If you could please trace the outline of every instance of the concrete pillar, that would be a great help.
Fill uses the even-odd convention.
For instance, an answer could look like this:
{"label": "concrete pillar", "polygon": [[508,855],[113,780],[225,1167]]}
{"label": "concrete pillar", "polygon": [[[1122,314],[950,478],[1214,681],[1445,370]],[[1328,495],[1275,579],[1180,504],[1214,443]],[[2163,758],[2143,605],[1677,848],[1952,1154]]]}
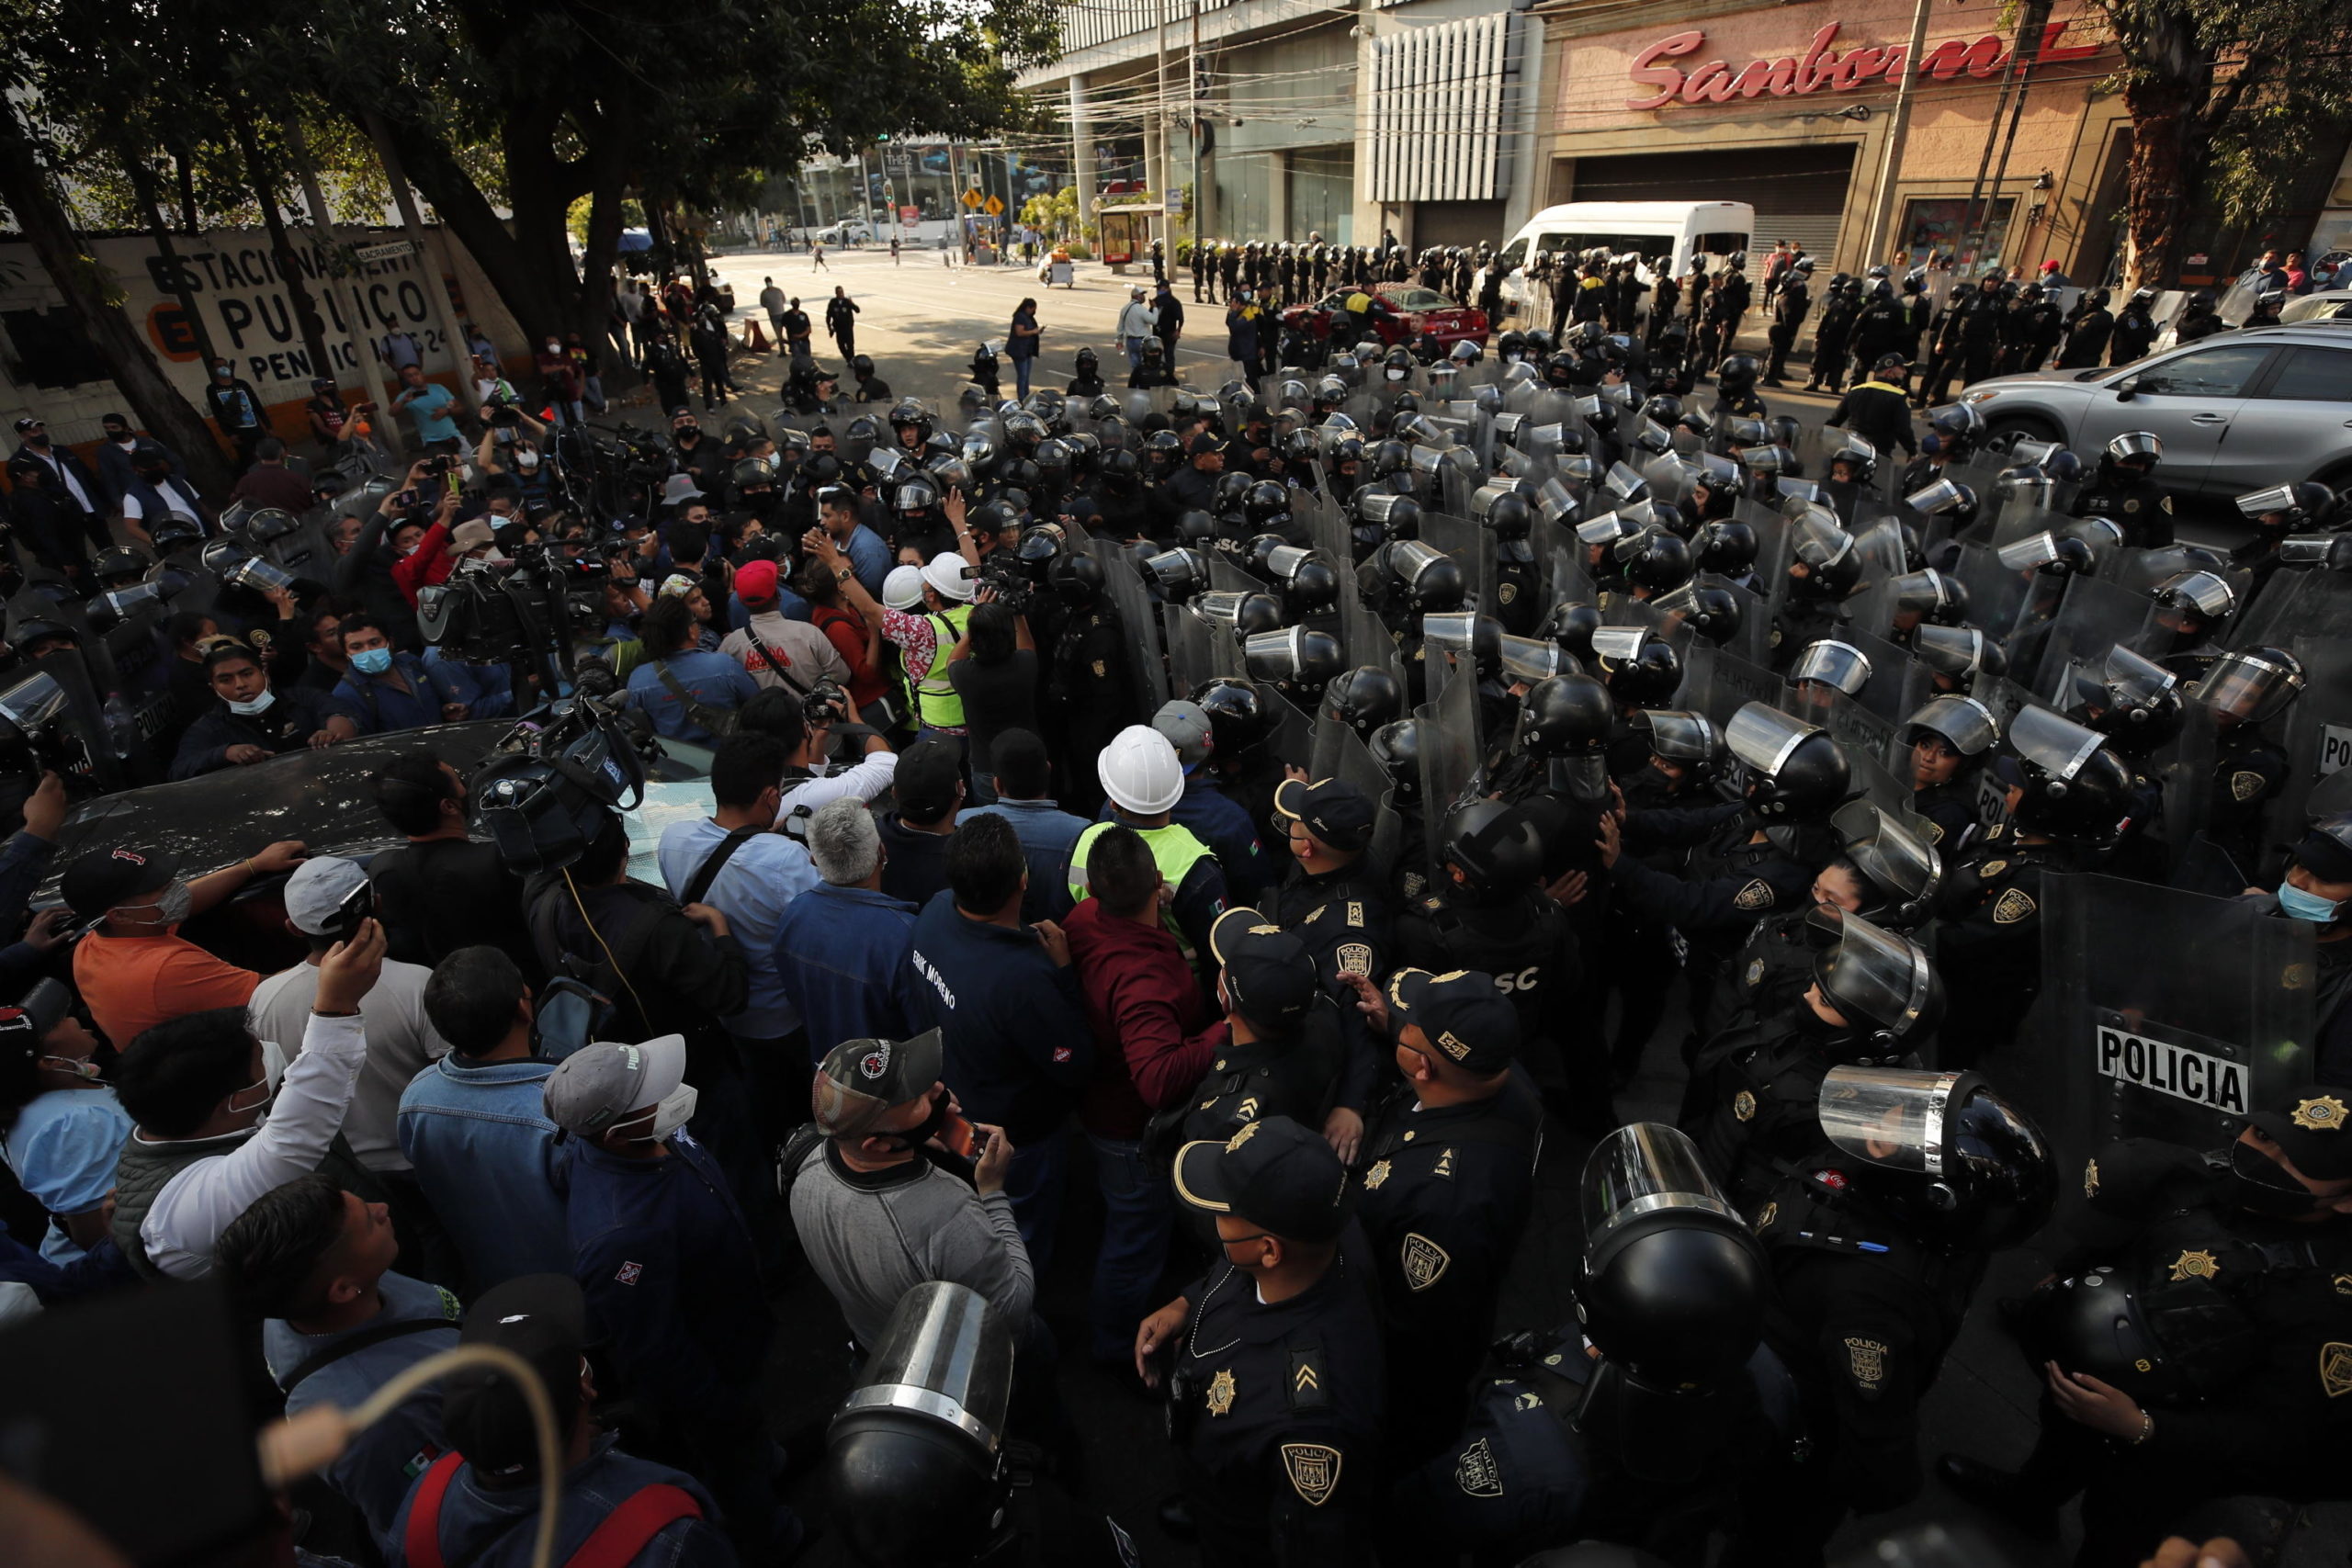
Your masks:
{"label": "concrete pillar", "polygon": [[1276,150],[1268,154],[1268,233],[1265,238],[1276,242],[1299,238],[1291,233],[1288,203],[1287,170],[1289,154],[1287,151]]}
{"label": "concrete pillar", "polygon": [[1075,185],[1079,192],[1081,220],[1091,220],[1092,203],[1099,195],[1100,184],[1097,175],[1091,122],[1087,113],[1086,80],[1083,74],[1074,73],[1069,79],[1069,89]]}

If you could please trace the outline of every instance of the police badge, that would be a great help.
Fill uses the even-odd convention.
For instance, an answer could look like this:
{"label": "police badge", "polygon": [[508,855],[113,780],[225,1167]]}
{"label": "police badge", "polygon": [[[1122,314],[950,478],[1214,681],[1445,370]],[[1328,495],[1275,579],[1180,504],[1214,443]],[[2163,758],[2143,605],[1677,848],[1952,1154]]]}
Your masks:
{"label": "police badge", "polygon": [[2320,1355],[2320,1376],[2324,1392],[2331,1399],[2352,1392],[2352,1344],[2330,1341],[2323,1345]]}
{"label": "police badge", "polygon": [[1227,1416],[1231,1411],[1238,1393],[1236,1380],[1228,1368],[1216,1372],[1205,1392],[1205,1402],[1210,1416],[1216,1417]]}
{"label": "police badge", "polygon": [[2019,888],[2009,888],[2004,892],[1994,906],[1993,918],[1995,923],[2004,925],[2020,922],[2034,914],[2038,907],[2032,897]]}
{"label": "police badge", "polygon": [[2084,1179],[2084,1190],[2086,1198],[2095,1198],[2098,1190],[2099,1176],[2098,1162],[2094,1159],[2087,1162]]}
{"label": "police badge", "polygon": [[1286,1472],[1297,1495],[1311,1506],[1321,1506],[1335,1491],[1344,1457],[1336,1449],[1324,1444],[1282,1444],[1281,1453]]}
{"label": "police badge", "polygon": [[1365,1175],[1364,1187],[1366,1190],[1377,1190],[1390,1175],[1391,1162],[1385,1158],[1374,1164]]}
{"label": "police badge", "polygon": [[1408,1233],[1401,1245],[1400,1264],[1410,1290],[1416,1293],[1430,1288],[1441,1279],[1450,1264],[1450,1256],[1445,1250],[1418,1233]]}
{"label": "police badge", "polygon": [[1735,1118],[1743,1122],[1752,1120],[1757,1111],[1757,1100],[1752,1092],[1744,1089],[1736,1092],[1733,1103]]}
{"label": "police badge", "polygon": [[1369,944],[1359,942],[1343,942],[1337,945],[1335,956],[1338,972],[1370,977],[1372,966],[1372,950]]}
{"label": "police badge", "polygon": [[2240,769],[2233,772],[2229,784],[2233,801],[2242,804],[2253,799],[2260,794],[2266,786],[2266,781],[2260,773]]}
{"label": "police badge", "polygon": [[2169,1280],[2174,1282],[2183,1282],[2193,1278],[2217,1280],[2219,1271],[2218,1261],[2211,1253],[2199,1250],[2185,1250],[2170,1266]]}
{"label": "police badge", "polygon": [[1768,883],[1759,878],[1753,880],[1740,889],[1734,898],[1734,907],[1747,913],[1770,908],[1774,899],[1773,890]]}
{"label": "police badge", "polygon": [[1482,1497],[1500,1497],[1505,1492],[1488,1440],[1482,1437],[1464,1450],[1457,1461],[1454,1472],[1458,1486],[1467,1495]]}
{"label": "police badge", "polygon": [[2299,1128],[2316,1131],[2342,1130],[2346,1124],[2347,1108],[2344,1100],[2333,1095],[2323,1095],[2300,1101],[2291,1115],[2292,1122]]}
{"label": "police badge", "polygon": [[1850,1370],[1856,1382],[1867,1391],[1873,1393],[1885,1377],[1884,1359],[1887,1348],[1880,1342],[1858,1337],[1847,1337],[1844,1342],[1849,1353]]}

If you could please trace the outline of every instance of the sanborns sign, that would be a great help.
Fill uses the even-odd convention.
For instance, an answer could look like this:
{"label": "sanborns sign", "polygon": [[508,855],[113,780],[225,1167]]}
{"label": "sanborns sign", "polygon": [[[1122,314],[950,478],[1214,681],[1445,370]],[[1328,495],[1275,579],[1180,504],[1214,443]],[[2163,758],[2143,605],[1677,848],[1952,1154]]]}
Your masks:
{"label": "sanborns sign", "polygon": [[[1666,62],[1694,55],[1703,48],[1706,34],[1698,28],[1673,33],[1636,54],[1628,73],[1634,81],[1654,90],[1649,96],[1626,98],[1629,109],[1655,109],[1676,104],[1723,103],[1765,96],[1798,96],[1899,84],[1909,62],[1907,44],[1858,46],[1841,52],[1833,47],[1843,24],[1833,20],[1816,30],[1803,55],[1754,61],[1738,67],[1724,60],[1711,60],[1688,71]],[[1946,82],[1964,73],[1979,79],[1999,75],[2007,61],[2008,40],[1995,33],[1973,39],[1951,39],[1934,45],[1910,68],[1927,79]],[[2083,59],[2098,52],[2098,43],[2062,43],[2068,23],[2062,20],[2046,25],[2037,62]]]}
{"label": "sanborns sign", "polygon": [[2247,1068],[2243,1065],[2150,1037],[2103,1026],[2096,1028],[2096,1055],[2098,1073],[2147,1089],[2235,1114],[2247,1113]]}

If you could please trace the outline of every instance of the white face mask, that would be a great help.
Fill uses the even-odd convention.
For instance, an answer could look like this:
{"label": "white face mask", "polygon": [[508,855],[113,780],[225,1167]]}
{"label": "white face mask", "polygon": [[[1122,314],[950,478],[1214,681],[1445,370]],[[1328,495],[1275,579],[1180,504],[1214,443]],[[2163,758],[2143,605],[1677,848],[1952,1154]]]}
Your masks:
{"label": "white face mask", "polygon": [[691,1119],[696,1106],[697,1093],[693,1085],[682,1084],[656,1104],[647,1133],[631,1135],[631,1142],[664,1143]]}
{"label": "white face mask", "polygon": [[253,716],[266,711],[275,703],[274,692],[265,687],[257,696],[246,702],[228,701],[227,705],[232,712],[243,716]]}

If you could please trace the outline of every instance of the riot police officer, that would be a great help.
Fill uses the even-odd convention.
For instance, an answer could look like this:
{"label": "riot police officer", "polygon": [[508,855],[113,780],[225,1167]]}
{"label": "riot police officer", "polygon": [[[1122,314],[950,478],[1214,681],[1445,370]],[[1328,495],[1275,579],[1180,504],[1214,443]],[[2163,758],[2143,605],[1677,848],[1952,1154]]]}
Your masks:
{"label": "riot police officer", "polygon": [[1386,1467],[1392,1474],[1423,1461],[1462,1427],[1472,1384],[1493,1333],[1500,1289],[1532,1209],[1542,1113],[1526,1077],[1513,1069],[1522,1041],[1505,976],[1458,968],[1443,975],[1401,966],[1383,987],[1359,979],[1359,1002],[1377,1037],[1394,1042],[1395,1066],[1404,1078],[1385,1095],[1366,1134],[1356,1208],[1370,1247],[1374,1278],[1388,1348]]}
{"label": "riot police officer", "polygon": [[2101,517],[2114,524],[2129,547],[2166,547],[2174,543],[2173,509],[2170,495],[2152,476],[2163,455],[2163,441],[2152,432],[2132,431],[2112,437],[2101,454],[2095,481],[2079,491],[2070,513],[2076,517]]}
{"label": "riot police officer", "polygon": [[2212,719],[2217,738],[2212,796],[2205,832],[2243,871],[2255,872],[2267,852],[2261,836],[2264,807],[2285,786],[2291,769],[2287,753],[2262,728],[2286,712],[2306,684],[2303,666],[2290,652],[2278,648],[2259,647],[2223,653],[2208,668],[2197,686],[2195,699]]}
{"label": "riot police officer", "polygon": [[2352,1393],[2352,1347],[2345,1344],[2346,1284],[2352,1264],[2352,1089],[2313,1084],[2252,1115],[2229,1146],[2207,1152],[2137,1137],[2100,1147],[2083,1171],[2084,1203],[2067,1222],[2075,1245],[2023,1314],[2028,1357],[2044,1383],[2039,1440],[2015,1474],[1960,1454],[1943,1456],[1938,1472],[1956,1492],[2040,1534],[2051,1531],[2058,1505],[2083,1492],[2083,1562],[2128,1563],[2178,1515],[2205,1500],[2243,1493],[2300,1500],[2338,1494],[2346,1394]]}
{"label": "riot police officer", "polygon": [[1992,375],[2005,303],[2002,298],[2003,276],[1999,268],[1992,267],[1981,277],[1977,290],[1954,297],[1936,337],[1936,359],[1922,388],[1923,405],[1942,403],[1951,378],[1957,372],[1964,387]]}
{"label": "riot police officer", "polygon": [[1964,850],[1979,825],[1978,776],[2000,739],[1998,719],[1985,705],[1970,695],[1937,695],[1910,715],[1905,723],[1911,766],[1912,807],[1928,826],[1932,842],[1945,853],[1956,855]]}
{"label": "riot police officer", "polygon": [[1378,1080],[1377,1045],[1351,1006],[1357,998],[1348,976],[1374,977],[1388,973],[1392,922],[1386,893],[1365,852],[1371,842],[1376,816],[1374,804],[1355,785],[1331,778],[1314,783],[1291,777],[1276,787],[1272,798],[1273,817],[1285,826],[1294,863],[1264,906],[1272,920],[1305,942],[1324,988],[1351,1019],[1346,1062],[1326,1130],[1343,1156],[1352,1162],[1363,1131],[1363,1117]]}
{"label": "riot police officer", "polygon": [[1204,1564],[1296,1568],[1371,1559],[1368,1521],[1385,1410],[1379,1329],[1361,1240],[1349,1225],[1351,1190],[1337,1156],[1316,1134],[1285,1117],[1252,1122],[1226,1141],[1186,1145],[1174,1163],[1173,1186],[1180,1200],[1211,1218],[1219,1236],[1219,1257],[1203,1277],[1138,1326],[1136,1370],[1149,1386],[1165,1386],[1182,1499]]}
{"label": "riot police officer", "polygon": [[1925,1480],[1917,1442],[1921,1406],[1960,1328],[1991,1252],[2024,1241],[2046,1222],[2057,1188],[2053,1158],[2037,1128],[1974,1074],[1838,1066],[1825,1075],[1815,1103],[1821,1149],[1779,1181],[1755,1222],[1777,1285],[1767,1334],[1803,1385],[1814,1450],[1805,1472],[1770,1478],[1754,1490],[1727,1562],[1814,1562],[1844,1513],[1878,1514],[1913,1500]]}
{"label": "riot police officer", "polygon": [[1761,384],[1776,388],[1784,386],[1783,375],[1786,356],[1795,344],[1796,335],[1811,309],[1810,280],[1814,266],[1810,257],[1801,257],[1790,268],[1772,301],[1773,319],[1767,334],[1770,351]]}
{"label": "riot police officer", "polygon": [[1825,423],[1849,430],[1871,442],[1883,454],[1899,447],[1908,456],[1919,449],[1913,434],[1908,394],[1905,389],[1910,367],[1901,355],[1890,353],[1869,359],[1870,376],[1845,391]]}
{"label": "riot police officer", "polygon": [[1840,391],[1843,385],[1849,346],[1862,308],[1860,281],[1842,276],[1832,280],[1816,328],[1814,359],[1806,385],[1807,390]]}
{"label": "riot police officer", "polygon": [[1340,1010],[1323,995],[1306,946],[1255,908],[1238,907],[1224,911],[1211,927],[1208,944],[1218,966],[1217,991],[1227,1022],[1227,1040],[1219,1046],[1207,1072],[1184,1100],[1155,1118],[1145,1137],[1153,1157],[1169,1158],[1176,1143],[1227,1139],[1253,1121],[1282,1115],[1312,1126],[1321,1124],[1340,1066]]}
{"label": "riot police officer", "polygon": [[2156,295],[2154,290],[2145,288],[2133,291],[2117,318],[2110,335],[2107,364],[2110,366],[2129,365],[2144,356],[2153,346],[2159,331],[2152,312]]}
{"label": "riot police officer", "polygon": [[2091,289],[2084,297],[2076,311],[2064,323],[2064,342],[2054,367],[2061,370],[2094,367],[2101,364],[2116,328],[2116,317],[2108,308],[2111,297],[2106,289]]}
{"label": "riot police officer", "polygon": [[2218,315],[2214,295],[2208,290],[2199,289],[2189,295],[2175,332],[2176,344],[2187,344],[2231,330],[2228,323]]}

